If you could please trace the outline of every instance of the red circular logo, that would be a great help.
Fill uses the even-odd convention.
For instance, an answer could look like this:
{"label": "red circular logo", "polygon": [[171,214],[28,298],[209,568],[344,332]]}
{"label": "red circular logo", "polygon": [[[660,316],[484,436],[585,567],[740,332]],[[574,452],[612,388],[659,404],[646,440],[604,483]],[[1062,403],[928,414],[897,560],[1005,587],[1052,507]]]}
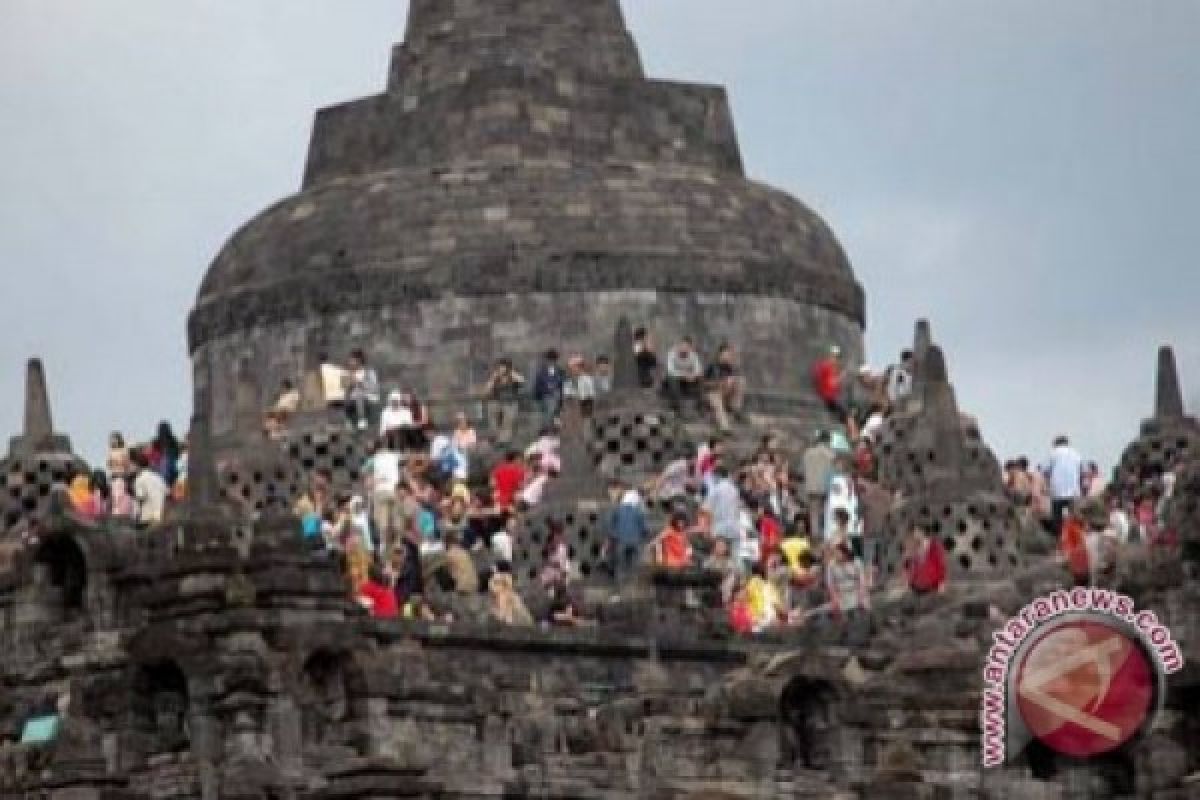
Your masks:
{"label": "red circular logo", "polygon": [[1020,662],[1016,675],[1015,692],[1019,711],[1030,733],[1056,752],[1082,759],[1111,751],[1129,741],[1141,728],[1150,714],[1155,695],[1155,671],[1143,648],[1127,634],[1104,622],[1089,620],[1071,620],[1040,631]]}

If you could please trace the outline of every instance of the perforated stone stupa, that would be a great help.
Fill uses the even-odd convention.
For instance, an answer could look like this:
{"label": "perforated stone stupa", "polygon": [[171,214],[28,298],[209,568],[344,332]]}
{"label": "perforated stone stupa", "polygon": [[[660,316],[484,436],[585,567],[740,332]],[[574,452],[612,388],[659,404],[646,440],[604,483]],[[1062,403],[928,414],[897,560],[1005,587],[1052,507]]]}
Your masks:
{"label": "perforated stone stupa", "polygon": [[1200,456],[1200,421],[1186,413],[1182,395],[1174,351],[1171,347],[1165,346],[1159,350],[1155,390],[1155,404],[1153,416],[1142,423],[1139,437],[1128,446],[1124,452],[1117,470],[1118,483],[1136,482],[1151,474],[1160,474]]}
{"label": "perforated stone stupa", "polygon": [[[595,355],[607,352],[619,317],[651,325],[663,347],[687,333],[708,353],[725,339],[741,348],[753,409],[816,414],[805,367],[834,342],[853,360],[861,359],[865,296],[832,232],[813,212],[788,195],[746,178],[725,90],[718,87],[647,79],[617,0],[413,0],[406,39],[395,49],[386,92],[323,110],[317,115],[302,190],[258,215],[233,236],[214,261],[201,287],[189,326],[191,353],[197,364],[250,364],[265,403],[283,377],[297,379],[321,352],[338,358],[354,347],[365,348],[386,382],[452,398],[479,388],[493,359],[507,355],[528,370],[548,345]],[[236,393],[233,375],[218,369],[213,388],[213,435],[228,433]]]}
{"label": "perforated stone stupa", "polygon": [[[997,461],[974,427],[965,425],[949,380],[944,354],[936,344],[921,348],[916,385],[923,396],[910,405],[917,410],[909,412],[889,455],[891,473],[899,478],[895,485],[902,487],[901,498],[889,513],[885,575],[893,578],[902,567],[905,535],[916,525],[942,539],[953,580],[1008,579],[1023,566],[1024,557],[1020,549],[1021,525],[1015,510],[1006,495]],[[923,337],[919,326],[918,345]]]}
{"label": "perforated stone stupa", "polygon": [[65,489],[68,475],[87,469],[82,460],[73,454],[70,441],[67,437],[55,432],[44,368],[40,360],[32,359],[27,366],[23,433],[11,440],[7,457],[0,461],[0,531],[8,531],[35,524],[48,513],[55,489]]}

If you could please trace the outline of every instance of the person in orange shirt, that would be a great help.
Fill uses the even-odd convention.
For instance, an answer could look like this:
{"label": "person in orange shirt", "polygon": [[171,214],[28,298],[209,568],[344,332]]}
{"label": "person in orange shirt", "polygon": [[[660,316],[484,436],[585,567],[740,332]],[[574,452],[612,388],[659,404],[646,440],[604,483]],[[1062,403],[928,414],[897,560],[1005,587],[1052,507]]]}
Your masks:
{"label": "person in orange shirt", "polygon": [[688,535],[688,519],[686,515],[680,512],[675,512],[671,517],[667,526],[659,535],[654,542],[655,554],[655,560],[658,565],[670,569],[685,569],[692,566],[692,553]]}
{"label": "person in orange shirt", "polygon": [[1060,548],[1073,577],[1076,586],[1087,586],[1090,578],[1090,561],[1086,545],[1086,526],[1082,517],[1077,511],[1068,511],[1062,526],[1060,542]]}

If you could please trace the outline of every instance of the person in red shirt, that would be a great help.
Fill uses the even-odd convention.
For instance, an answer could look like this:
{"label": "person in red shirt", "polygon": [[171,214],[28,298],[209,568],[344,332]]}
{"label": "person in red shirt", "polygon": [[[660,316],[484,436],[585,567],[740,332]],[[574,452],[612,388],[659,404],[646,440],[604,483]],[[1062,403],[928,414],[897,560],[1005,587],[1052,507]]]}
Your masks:
{"label": "person in red shirt", "polygon": [[1073,511],[1068,511],[1062,526],[1060,542],[1060,548],[1070,570],[1076,586],[1085,586],[1089,584],[1090,574],[1090,560],[1086,544],[1086,526],[1081,515]]}
{"label": "person in red shirt", "polygon": [[746,588],[743,584],[738,590],[733,600],[729,606],[729,621],[734,632],[740,635],[751,635],[754,630],[754,619],[752,610],[749,603]]}
{"label": "person in red shirt", "polygon": [[842,397],[842,375],[841,352],[839,347],[833,346],[826,357],[818,360],[813,367],[812,374],[814,388],[818,396],[825,404],[827,408],[841,419],[845,417],[846,413],[841,401]]}
{"label": "person in red shirt", "polygon": [[367,581],[360,586],[358,594],[360,603],[369,609],[372,617],[379,619],[391,619],[399,617],[399,610],[395,590],[389,586],[381,570],[376,567],[372,567]]}
{"label": "person in red shirt", "polygon": [[913,592],[919,595],[945,591],[947,575],[944,548],[939,538],[929,536],[923,529],[916,527],[910,534],[906,569],[909,585]]}
{"label": "person in red shirt", "polygon": [[502,462],[493,469],[491,477],[493,496],[497,506],[503,510],[511,510],[514,506],[515,497],[522,487],[525,481],[525,470],[519,453],[515,451],[509,451]]}
{"label": "person in red shirt", "polygon": [[660,566],[670,569],[685,569],[692,566],[692,553],[688,535],[688,519],[685,513],[676,512],[672,516],[667,526],[655,541],[655,551],[656,563]]}
{"label": "person in red shirt", "polygon": [[756,525],[759,537],[760,562],[765,567],[771,554],[778,550],[783,537],[783,526],[764,505],[760,505],[755,509]]}

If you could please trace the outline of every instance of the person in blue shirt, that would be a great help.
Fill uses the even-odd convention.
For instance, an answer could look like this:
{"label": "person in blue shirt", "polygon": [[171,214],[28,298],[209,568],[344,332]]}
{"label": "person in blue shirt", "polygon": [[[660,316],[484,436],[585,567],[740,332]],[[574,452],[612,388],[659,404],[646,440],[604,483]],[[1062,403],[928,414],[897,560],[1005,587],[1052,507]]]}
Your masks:
{"label": "person in blue shirt", "polygon": [[643,547],[648,537],[649,532],[641,495],[626,483],[618,482],[614,484],[614,494],[619,493],[620,501],[610,512],[608,517],[606,549],[615,582],[621,584],[636,570],[641,561]]}
{"label": "person in blue shirt", "polygon": [[544,356],[544,361],[535,376],[533,395],[543,415],[546,424],[551,425],[556,421],[562,408],[566,378],[566,373],[558,363],[559,357],[557,350],[548,350]]}

